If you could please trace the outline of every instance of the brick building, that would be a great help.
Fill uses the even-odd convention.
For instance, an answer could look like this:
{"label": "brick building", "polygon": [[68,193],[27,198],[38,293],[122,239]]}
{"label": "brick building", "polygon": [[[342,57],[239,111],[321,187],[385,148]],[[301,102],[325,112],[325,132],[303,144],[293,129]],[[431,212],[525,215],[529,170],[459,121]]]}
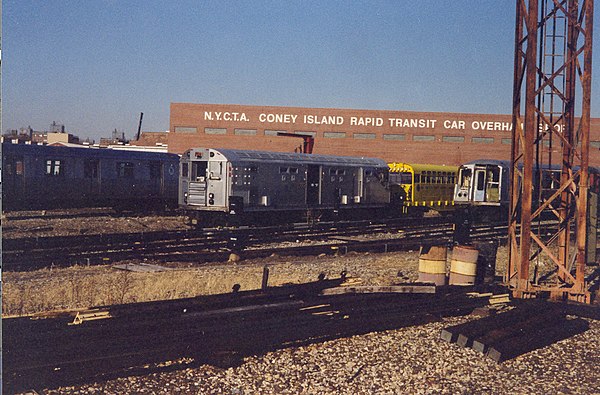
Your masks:
{"label": "brick building", "polygon": [[[479,158],[510,159],[512,115],[421,112],[289,107],[210,104],[170,103],[170,132],[167,137],[170,152],[181,153],[192,147],[232,148],[292,152],[302,144],[302,139],[276,136],[278,132],[309,134],[315,137],[314,153],[337,155],[379,157],[387,161],[455,165]],[[591,142],[590,165],[600,166],[600,119],[592,119],[590,138]],[[553,154],[558,158],[559,154],[554,147]],[[544,149],[548,150],[550,143],[546,142]]]}

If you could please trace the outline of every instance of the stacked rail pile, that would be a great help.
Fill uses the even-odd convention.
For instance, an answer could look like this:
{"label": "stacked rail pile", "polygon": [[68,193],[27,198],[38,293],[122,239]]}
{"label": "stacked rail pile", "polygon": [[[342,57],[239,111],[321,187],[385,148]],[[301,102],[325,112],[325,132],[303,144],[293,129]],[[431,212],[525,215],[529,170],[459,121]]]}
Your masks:
{"label": "stacked rail pile", "polygon": [[249,291],[180,300],[113,306],[80,312],[72,312],[43,317],[29,317],[4,320],[4,343],[5,388],[9,391],[26,390],[36,386],[65,385],[131,374],[131,369],[155,363],[193,358],[196,363],[222,363],[221,358],[225,354],[228,365],[247,355],[259,354],[275,349],[306,344],[371,332],[392,329],[434,321],[444,316],[463,315],[488,302],[486,298],[472,298],[461,292],[449,290],[442,294],[407,294],[397,293],[322,295],[324,289],[339,286],[341,280],[324,280],[309,284],[270,288],[264,291]]}

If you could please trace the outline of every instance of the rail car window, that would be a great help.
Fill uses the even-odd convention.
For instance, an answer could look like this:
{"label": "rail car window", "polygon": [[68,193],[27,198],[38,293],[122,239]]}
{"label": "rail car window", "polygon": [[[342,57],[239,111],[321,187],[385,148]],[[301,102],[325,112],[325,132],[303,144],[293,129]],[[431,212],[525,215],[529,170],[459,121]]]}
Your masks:
{"label": "rail car window", "polygon": [[17,158],[12,157],[8,157],[6,161],[4,171],[9,175],[23,175],[24,171],[24,165],[23,160],[21,157]]}
{"label": "rail car window", "polygon": [[116,167],[117,172],[117,176],[120,178],[130,178],[128,179],[134,178],[134,163],[130,162],[117,162]]}
{"label": "rail car window", "polygon": [[346,174],[346,170],[344,169],[333,169],[333,168],[329,170],[330,175],[344,175]]}
{"label": "rail car window", "polygon": [[160,179],[161,177],[161,162],[157,161],[153,161],[149,163],[150,179]]}
{"label": "rail car window", "polygon": [[[389,176],[390,183],[397,184],[412,184],[412,174],[407,172],[402,172],[404,173],[390,173]],[[416,176],[417,180],[418,180],[418,175]]]}
{"label": "rail car window", "polygon": [[192,172],[191,176],[192,180],[199,181],[204,181],[206,177],[207,169],[208,162],[201,161],[199,162],[193,162],[192,165]]}
{"label": "rail car window", "polygon": [[471,184],[472,173],[472,169],[468,168],[461,168],[459,172],[459,182],[461,187],[464,187],[469,188]]}
{"label": "rail car window", "polygon": [[99,162],[98,160],[85,160],[84,163],[84,177],[87,178],[98,178],[98,174]]}
{"label": "rail car window", "polygon": [[61,160],[57,160],[49,159],[50,160],[46,160],[46,170],[45,174],[47,175],[54,176],[59,176],[63,174],[64,174],[64,168],[63,164]]}
{"label": "rail car window", "polygon": [[557,189],[559,184],[560,184],[560,171],[551,171],[545,170],[542,174],[542,188],[549,189]]}
{"label": "rail car window", "polygon": [[485,178],[485,172],[481,171],[476,173],[477,175],[477,190],[481,191],[484,190],[485,186],[484,182]]}
{"label": "rail car window", "polygon": [[188,163],[182,163],[181,168],[181,175],[183,178],[187,178],[189,174],[189,167]]}

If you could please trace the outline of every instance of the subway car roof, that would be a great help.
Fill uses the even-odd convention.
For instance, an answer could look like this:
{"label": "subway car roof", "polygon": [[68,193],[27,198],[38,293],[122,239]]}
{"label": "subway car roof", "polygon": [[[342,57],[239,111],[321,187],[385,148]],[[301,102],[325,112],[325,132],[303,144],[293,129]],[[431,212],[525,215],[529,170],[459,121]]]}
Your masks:
{"label": "subway car roof", "polygon": [[493,165],[506,166],[506,167],[510,166],[510,161],[506,160],[484,159],[477,159],[479,160],[475,160],[464,163],[460,166],[469,165]]}
{"label": "subway car roof", "polygon": [[360,166],[370,166],[383,167],[387,168],[387,163],[383,160],[378,158],[338,156],[311,154],[247,150],[200,148],[194,148],[186,151],[186,154],[193,155],[197,158],[203,158],[207,155],[213,154],[212,158],[220,156],[231,162],[237,162],[241,161],[250,162],[264,162],[264,161],[281,163],[322,164]]}
{"label": "subway car roof", "polygon": [[408,163],[397,162],[393,162],[388,164],[391,173],[396,173],[409,172],[420,173],[426,171],[447,172],[456,173],[458,169],[458,166],[435,165]]}
{"label": "subway car roof", "polygon": [[[482,159],[481,159],[463,163],[461,166],[468,165],[497,165],[502,166],[506,168],[510,167],[511,162],[507,160]],[[596,174],[600,172],[600,168],[596,166],[591,166],[591,164],[588,168],[588,172]],[[556,170],[560,170],[561,166],[557,164],[553,164],[549,169]],[[543,163],[542,168],[548,169],[548,165]],[[579,168],[579,166],[573,166],[573,169],[577,171]],[[519,163],[519,168],[523,167],[523,163]]]}
{"label": "subway car roof", "polygon": [[41,156],[45,156],[54,155],[62,157],[76,157],[99,158],[127,159],[132,160],[146,160],[151,159],[164,160],[169,159],[178,160],[178,154],[161,152],[141,151],[125,149],[98,148],[53,146],[30,144],[17,144],[2,142],[2,149],[3,155],[10,154],[25,154]]}

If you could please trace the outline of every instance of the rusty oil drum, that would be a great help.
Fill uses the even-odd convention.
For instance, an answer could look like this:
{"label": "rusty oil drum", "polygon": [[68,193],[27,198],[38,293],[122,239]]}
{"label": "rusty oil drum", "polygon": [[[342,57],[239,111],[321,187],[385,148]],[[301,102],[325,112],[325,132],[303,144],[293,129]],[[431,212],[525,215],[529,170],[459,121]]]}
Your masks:
{"label": "rusty oil drum", "polygon": [[421,282],[433,283],[436,285],[445,285],[447,279],[446,274],[446,270],[447,248],[444,246],[424,246],[420,248],[419,261],[419,272],[418,281]]}
{"label": "rusty oil drum", "polygon": [[477,264],[479,252],[476,248],[468,246],[454,246],[452,252],[452,256],[450,266],[449,285],[473,285],[475,282],[477,271]]}

